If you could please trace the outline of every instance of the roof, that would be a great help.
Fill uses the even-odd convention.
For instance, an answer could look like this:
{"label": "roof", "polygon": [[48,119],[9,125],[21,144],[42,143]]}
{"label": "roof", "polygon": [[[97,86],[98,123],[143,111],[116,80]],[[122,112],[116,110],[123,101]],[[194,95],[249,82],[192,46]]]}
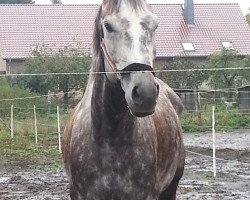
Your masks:
{"label": "roof", "polygon": [[238,91],[247,91],[245,90],[249,91],[250,89],[250,85],[246,85],[242,87],[240,87],[239,86]]}
{"label": "roof", "polygon": [[[90,51],[91,48],[94,19],[98,9],[98,5],[18,5],[2,4],[0,7],[0,46],[2,50],[2,55],[4,59],[9,59],[26,58],[30,56],[32,51],[32,46],[39,44],[43,44],[52,48],[58,49],[70,45],[79,45],[86,51]],[[183,16],[183,8],[181,4],[153,4],[152,7],[154,11],[158,16],[160,23],[156,33],[157,57],[194,56],[207,56],[221,48],[221,43],[224,41],[232,42],[235,49],[242,55],[250,55],[250,29],[242,13],[238,4],[194,4],[195,20],[195,26],[189,27],[185,22]],[[192,42],[195,49],[195,51],[184,52],[182,42]]]}

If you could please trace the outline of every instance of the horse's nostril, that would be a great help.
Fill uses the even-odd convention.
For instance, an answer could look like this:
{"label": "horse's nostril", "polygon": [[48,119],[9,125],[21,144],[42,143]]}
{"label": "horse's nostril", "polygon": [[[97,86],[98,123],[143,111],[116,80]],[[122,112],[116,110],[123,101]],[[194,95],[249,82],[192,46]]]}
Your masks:
{"label": "horse's nostril", "polygon": [[159,84],[156,84],[157,92],[157,97],[159,94]]}
{"label": "horse's nostril", "polygon": [[139,89],[138,86],[135,86],[132,91],[132,98],[135,103],[140,104],[140,97],[138,89]]}

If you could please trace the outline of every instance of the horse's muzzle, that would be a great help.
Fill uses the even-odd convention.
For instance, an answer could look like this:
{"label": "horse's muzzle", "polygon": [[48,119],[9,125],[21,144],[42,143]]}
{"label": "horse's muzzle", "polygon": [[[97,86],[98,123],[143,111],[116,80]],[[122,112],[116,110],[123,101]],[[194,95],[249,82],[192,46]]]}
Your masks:
{"label": "horse's muzzle", "polygon": [[[122,75],[121,78],[121,85],[125,93],[125,97],[129,108],[132,114],[138,117],[143,117],[154,113],[154,111],[157,101],[159,94],[159,86],[156,82],[155,79],[154,74],[147,70],[146,71],[136,70],[132,70],[129,68],[130,69],[126,75]],[[133,65],[136,66],[138,70],[139,68],[138,63],[137,65]]]}

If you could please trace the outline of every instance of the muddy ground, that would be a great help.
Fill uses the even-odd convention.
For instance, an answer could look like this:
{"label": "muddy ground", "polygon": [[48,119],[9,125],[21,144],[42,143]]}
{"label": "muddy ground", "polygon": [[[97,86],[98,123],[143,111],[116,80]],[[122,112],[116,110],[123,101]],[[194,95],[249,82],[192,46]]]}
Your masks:
{"label": "muddy ground", "polygon": [[[186,158],[186,167],[184,175],[180,183],[178,191],[178,199],[203,200],[228,200],[232,199],[239,200],[250,200],[250,130],[238,130],[230,133],[216,133],[217,144],[216,142],[217,150],[216,156],[225,160],[217,160],[217,177],[213,178],[213,166],[212,159],[208,157],[212,155],[211,145],[212,146],[211,133],[184,134],[184,138],[186,149],[188,150]],[[19,199],[30,200],[54,200],[59,199],[64,200],[69,199],[68,193],[69,193],[67,181],[63,169],[48,168],[47,163],[45,170],[43,165],[35,166],[30,166],[25,160],[17,161],[0,160],[0,200],[7,200]],[[208,156],[203,156],[192,153],[194,152]]]}

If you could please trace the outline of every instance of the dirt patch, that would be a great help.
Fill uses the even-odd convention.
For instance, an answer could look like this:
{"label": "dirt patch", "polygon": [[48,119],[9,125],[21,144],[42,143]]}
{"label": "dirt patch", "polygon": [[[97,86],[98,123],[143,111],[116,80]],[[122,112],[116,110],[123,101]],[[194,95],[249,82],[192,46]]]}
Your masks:
{"label": "dirt patch", "polygon": [[[213,177],[213,161],[210,156],[212,156],[210,133],[200,133],[200,135],[194,134],[185,134],[184,138],[187,151],[185,171],[184,175],[180,183],[178,191],[178,199],[184,200],[228,200],[233,199],[242,200],[246,200],[250,199],[250,147],[249,142],[250,130],[228,133],[222,133],[218,135],[220,143],[216,143],[222,147],[217,149],[216,156],[221,159],[217,161],[217,177]],[[33,165],[30,161],[22,160],[8,160],[0,159],[0,200],[7,200],[20,199],[25,200],[64,200],[69,199],[69,194],[68,183],[63,168],[58,169],[51,166],[49,162],[43,161],[39,162],[39,165]]]}
{"label": "dirt patch", "polygon": [[[187,152],[185,171],[184,175],[181,181],[179,186],[178,195],[179,199],[191,199],[221,200],[235,199],[240,200],[246,200],[250,199],[250,163],[248,163],[250,158],[250,152],[245,150],[221,149],[223,150],[217,150],[217,157],[224,160],[217,160],[217,173],[215,179],[213,172],[213,160],[208,157],[202,156]],[[191,148],[187,148],[188,151],[196,152],[203,155],[212,156],[212,150],[204,148],[193,147]]]}
{"label": "dirt patch", "polygon": [[34,200],[46,200],[57,199],[64,200],[69,199],[68,194],[69,193],[68,188],[68,184],[63,170],[52,170],[48,171],[31,169],[28,169],[24,171],[20,171],[9,173],[11,172],[5,173],[1,173],[0,180],[0,199],[9,200],[17,199]]}

